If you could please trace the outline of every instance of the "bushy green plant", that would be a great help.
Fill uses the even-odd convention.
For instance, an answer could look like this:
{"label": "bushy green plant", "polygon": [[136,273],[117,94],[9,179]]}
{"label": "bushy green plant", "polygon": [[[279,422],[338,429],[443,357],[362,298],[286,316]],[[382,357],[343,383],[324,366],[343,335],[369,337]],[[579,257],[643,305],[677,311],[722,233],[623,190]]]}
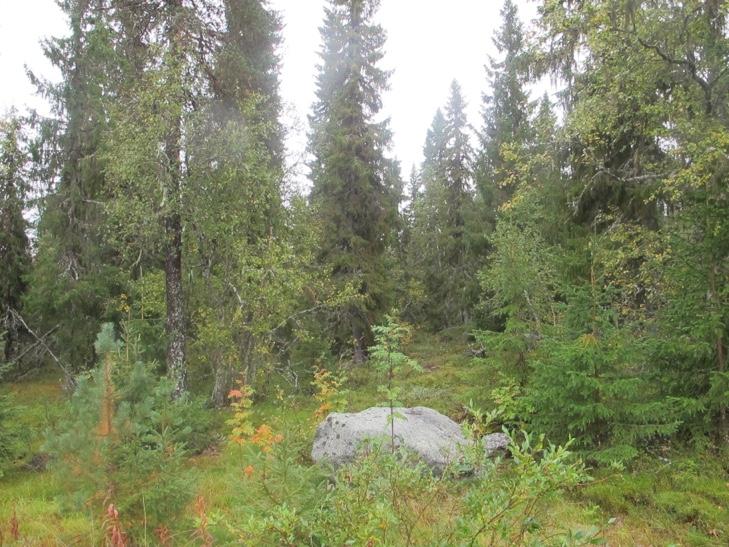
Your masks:
{"label": "bushy green plant", "polygon": [[[514,464],[505,467],[498,459],[482,458],[478,466],[480,471],[465,495],[463,511],[459,517],[457,535],[460,544],[476,545],[484,541],[488,544],[522,545],[541,542],[550,527],[546,526],[550,502],[554,502],[563,491],[573,487],[589,479],[582,464],[569,450],[570,442],[563,446],[547,445],[543,436],[520,433],[521,442],[515,434],[510,436],[509,452]],[[576,539],[589,541],[591,537],[585,536]]]}
{"label": "bushy green plant", "polygon": [[458,478],[461,466],[451,468],[436,476],[423,464],[401,452],[392,453],[386,439],[376,442],[355,461],[340,468],[327,477],[326,469],[309,465],[294,456],[298,451],[286,441],[266,455],[249,446],[250,453],[237,455],[236,459],[246,458],[257,463],[246,468],[240,484],[233,489],[240,492],[241,503],[237,522],[227,522],[224,516],[218,520],[215,535],[223,541],[260,545],[461,545],[591,544],[599,541],[599,530],[570,531],[550,517],[550,509],[559,502],[565,491],[588,480],[583,465],[567,448],[546,444],[543,438],[521,432],[511,439],[510,460],[492,460],[480,446],[467,455],[472,469],[479,470],[469,479]]}
{"label": "bushy green plant", "polygon": [[449,496],[448,472],[436,477],[423,464],[403,459],[403,453],[394,454],[380,443],[355,462],[340,469],[336,474],[334,486],[321,504],[315,516],[314,528],[316,537],[324,544],[339,545],[425,545],[448,544],[443,540],[451,535],[452,530],[450,522],[438,518],[445,507],[454,502]]}
{"label": "bushy green plant", "polygon": [[[216,539],[225,544],[236,542],[248,545],[313,545],[311,526],[315,512],[327,490],[328,470],[317,466],[311,466],[308,457],[310,446],[310,430],[297,425],[283,430],[283,434],[261,435],[264,431],[272,432],[272,428],[265,423],[255,429],[250,421],[252,415],[240,406],[235,410],[239,419],[231,423],[234,427],[228,454],[242,469],[238,480],[232,484],[229,505],[232,510],[234,521],[220,518],[212,531]],[[248,423],[250,427],[245,427],[244,438],[239,437],[243,423]]]}
{"label": "bushy green plant", "polygon": [[677,427],[670,405],[660,398],[643,373],[646,357],[640,337],[626,327],[616,325],[610,310],[593,290],[588,287],[576,290],[568,302],[563,327],[545,340],[534,363],[527,398],[534,411],[531,417],[532,426],[556,442],[564,442],[570,436],[575,438],[575,447],[588,453],[596,460],[604,463],[627,460],[635,457],[641,444],[657,436],[671,434]]}
{"label": "bushy green plant", "polygon": [[184,457],[199,439],[200,429],[208,428],[199,405],[193,402],[172,400],[173,384],[165,378],[159,379],[151,366],[139,362],[131,363],[125,360],[121,343],[115,340],[112,325],[106,324],[97,338],[96,351],[103,361],[97,369],[79,378],[77,388],[67,405],[65,418],[47,444],[47,449],[58,456],[56,463],[65,484],[64,505],[77,508],[86,507],[95,515],[101,515],[111,503],[118,510],[120,520],[132,535],[167,523],[182,510],[190,498],[194,482],[191,470],[184,468]]}

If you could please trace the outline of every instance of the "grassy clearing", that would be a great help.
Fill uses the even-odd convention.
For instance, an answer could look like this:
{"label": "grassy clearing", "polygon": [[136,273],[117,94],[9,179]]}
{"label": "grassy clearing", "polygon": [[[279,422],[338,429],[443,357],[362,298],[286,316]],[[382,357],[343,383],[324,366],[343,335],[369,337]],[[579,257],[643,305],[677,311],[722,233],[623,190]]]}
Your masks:
{"label": "grassy clearing", "polygon": [[[593,472],[594,481],[564,496],[549,506],[547,528],[576,530],[601,529],[601,536],[611,545],[727,545],[729,541],[729,480],[725,460],[715,456],[665,450],[660,456],[647,456],[624,472],[598,470]],[[313,416],[317,404],[308,395],[283,395],[253,406],[255,422],[265,422],[284,435],[283,460],[269,463],[277,469],[262,469],[252,447],[224,445],[188,459],[190,476],[197,481],[197,496],[205,500],[206,512],[219,544],[238,542],[241,538],[220,523],[243,522],[257,511],[265,511],[287,499],[300,508],[318,502],[311,495],[326,477],[309,463],[310,442],[317,422]],[[41,448],[45,431],[52,429],[62,411],[63,394],[57,378],[51,374],[9,386],[18,404],[22,406],[21,420],[29,431],[27,457],[0,481],[0,531],[8,542],[11,518],[16,517],[21,535],[20,545],[83,545],[99,543],[101,522],[88,512],[63,509],[59,504],[60,485],[55,470],[35,471],[25,469],[32,455]],[[420,361],[425,371],[400,377],[404,405],[427,405],[455,418],[461,418],[463,405],[470,400],[487,408],[486,386],[495,386],[499,372],[466,355],[467,343],[419,335],[408,344],[407,353]],[[357,411],[378,403],[377,376],[365,368],[349,372],[348,410]],[[429,530],[451,518],[461,501],[464,484],[451,484],[438,502],[440,510],[418,524],[417,534],[425,539]],[[170,524],[175,545],[199,544],[194,535],[196,511],[192,503],[183,522]],[[268,472],[282,478],[262,489],[259,474]],[[253,478],[243,473],[247,465],[256,466]],[[222,424],[228,413],[220,413],[216,422]],[[150,530],[149,543],[154,545],[154,534]]]}

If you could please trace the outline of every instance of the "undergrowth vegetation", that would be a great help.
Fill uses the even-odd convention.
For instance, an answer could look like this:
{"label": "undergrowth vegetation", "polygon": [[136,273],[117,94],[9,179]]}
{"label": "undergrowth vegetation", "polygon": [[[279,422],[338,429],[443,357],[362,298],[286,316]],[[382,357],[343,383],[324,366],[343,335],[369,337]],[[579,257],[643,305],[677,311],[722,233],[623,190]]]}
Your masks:
{"label": "undergrowth vegetation", "polygon": [[[105,401],[111,395],[105,386],[104,367],[80,379],[76,394],[68,402],[55,381],[43,378],[18,384],[13,396],[24,405],[20,411],[38,436],[26,443],[26,457],[14,462],[13,473],[0,480],[0,530],[7,541],[15,528],[20,543],[85,543],[120,545],[345,545],[387,545],[642,544],[720,545],[729,533],[727,471],[721,459],[673,449],[668,444],[656,453],[646,453],[628,467],[587,468],[573,452],[574,446],[550,446],[542,437],[520,433],[514,419],[508,381],[484,361],[466,356],[466,344],[417,333],[402,349],[422,363],[423,372],[414,374],[405,368],[392,377],[404,405],[427,403],[459,420],[476,436],[511,423],[514,440],[507,458],[490,460],[478,451],[440,475],[433,475],[419,464],[391,454],[388,439],[354,463],[337,469],[312,464],[309,456],[314,430],[326,411],[358,411],[380,401],[382,376],[372,369],[351,368],[347,379],[321,368],[313,375],[316,398],[283,390],[278,398],[257,399],[245,384],[229,392],[233,405],[229,411],[210,410],[195,402],[170,403],[168,382],[149,372],[152,367],[126,358],[126,348],[115,344],[107,362],[113,361],[111,435],[102,435]],[[495,386],[491,395],[476,400],[468,378]],[[31,455],[51,454],[48,469],[33,469]]]}

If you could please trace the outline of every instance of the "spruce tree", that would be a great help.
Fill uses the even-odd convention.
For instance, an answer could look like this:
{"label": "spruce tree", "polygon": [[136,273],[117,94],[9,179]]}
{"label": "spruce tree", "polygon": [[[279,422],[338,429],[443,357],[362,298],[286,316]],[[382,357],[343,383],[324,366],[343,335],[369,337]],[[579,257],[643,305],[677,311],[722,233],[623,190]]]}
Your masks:
{"label": "spruce tree", "polygon": [[470,191],[472,152],[467,131],[467,123],[465,111],[465,102],[458,84],[455,80],[451,87],[451,93],[446,111],[446,145],[443,153],[446,187],[446,219],[449,235],[453,240],[453,244],[449,258],[451,265],[458,268],[463,262],[463,257],[465,253],[464,234],[465,217],[464,210],[470,200]]}
{"label": "spruce tree", "polygon": [[444,154],[447,136],[447,122],[445,117],[441,108],[438,108],[427,132],[425,143],[423,149],[423,153],[424,159],[421,167],[422,177],[428,179],[442,178],[446,175],[443,171],[444,167]]}
{"label": "spruce tree", "polygon": [[30,265],[29,240],[26,233],[27,223],[23,215],[28,191],[26,175],[26,158],[20,143],[20,122],[17,118],[10,117],[0,121],[0,326],[1,332],[0,341],[4,344],[3,359],[9,363],[15,355],[20,326],[15,314],[20,308],[21,298],[26,288],[25,276],[28,272]]}
{"label": "spruce tree", "polygon": [[251,113],[259,123],[267,125],[266,146],[272,153],[272,159],[276,168],[281,169],[284,159],[283,128],[280,121],[282,107],[279,91],[279,56],[278,49],[281,43],[282,24],[278,13],[268,7],[268,0],[224,0],[226,26],[216,64],[218,69],[212,81],[216,94],[229,110],[240,111],[242,103],[255,97],[258,101]]}
{"label": "spruce tree", "polygon": [[378,66],[383,56],[385,33],[373,20],[380,0],[330,0],[325,9],[325,20],[321,30],[323,45],[320,53],[321,61],[317,78],[317,97],[311,117],[310,150],[313,156],[310,166],[313,185],[311,197],[323,223],[320,259],[337,286],[350,288],[354,295],[347,304],[337,310],[336,333],[340,343],[352,339],[355,362],[363,362],[367,345],[371,340],[371,325],[376,323],[387,306],[389,291],[384,257],[397,213],[397,199],[393,187],[393,163],[384,155],[391,142],[387,122],[376,121],[381,108],[381,94],[387,87],[388,73]]}
{"label": "spruce tree", "polygon": [[[514,191],[512,176],[514,152],[527,142],[531,109],[526,86],[528,82],[527,46],[517,8],[512,0],[505,0],[501,13],[502,25],[492,40],[501,59],[490,58],[487,69],[488,81],[491,94],[483,94],[483,123],[480,136],[481,146],[477,160],[477,184],[486,208],[485,214],[494,222],[493,216],[498,208],[510,198]],[[510,147],[513,153],[508,153]]]}
{"label": "spruce tree", "polygon": [[103,234],[104,205],[108,188],[100,153],[102,136],[109,120],[105,96],[114,95],[116,74],[111,46],[111,31],[103,0],[64,3],[61,7],[69,21],[70,33],[67,37],[50,39],[44,43],[45,56],[61,73],[61,82],[53,83],[31,76],[40,93],[49,99],[53,108],[50,118],[42,119],[37,133],[40,141],[35,147],[36,176],[45,184],[46,194],[39,204],[40,216],[37,228],[37,254],[30,280],[26,304],[31,319],[41,331],[55,330],[50,340],[59,354],[77,369],[94,363],[93,336],[102,321],[112,319],[107,301],[120,292],[119,276],[113,251],[105,244]]}
{"label": "spruce tree", "polygon": [[426,314],[433,328],[442,328],[465,324],[470,318],[474,267],[469,238],[471,211],[473,207],[472,187],[472,163],[473,153],[470,145],[465,112],[465,102],[459,85],[454,80],[445,113],[438,108],[426,137],[421,175],[423,184],[423,195],[415,204],[409,254],[412,258],[412,266],[426,292]]}
{"label": "spruce tree", "polygon": [[471,189],[473,153],[470,145],[465,110],[466,105],[459,85],[455,80],[451,86],[451,93],[446,110],[446,146],[444,151],[446,216],[444,233],[447,238],[444,258],[448,273],[444,287],[444,318],[447,326],[467,323],[469,319],[469,305],[468,292],[469,280],[473,273],[469,262],[466,220],[472,201]]}

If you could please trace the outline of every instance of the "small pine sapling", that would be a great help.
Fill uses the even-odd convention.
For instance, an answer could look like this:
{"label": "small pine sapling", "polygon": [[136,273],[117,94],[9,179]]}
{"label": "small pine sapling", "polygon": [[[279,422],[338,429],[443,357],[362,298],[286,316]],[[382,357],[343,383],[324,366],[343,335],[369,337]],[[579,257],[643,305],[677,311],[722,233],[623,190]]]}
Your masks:
{"label": "small pine sapling", "polygon": [[194,486],[195,473],[183,464],[190,442],[199,434],[198,425],[202,427],[206,422],[198,418],[200,411],[192,400],[172,400],[173,385],[168,379],[157,377],[153,365],[127,361],[123,343],[115,338],[113,325],[105,324],[98,335],[95,348],[100,360],[99,367],[91,373],[78,377],[76,389],[54,434],[49,436],[46,446],[48,451],[58,455],[53,464],[59,468],[58,476],[65,488],[61,500],[63,505],[72,508],[100,505],[103,509],[104,529],[116,538],[108,540],[120,545],[120,538],[128,538],[127,544],[136,543],[143,537],[148,527],[155,528],[179,515],[185,506]]}
{"label": "small pine sapling", "polygon": [[[21,442],[26,435],[18,419],[21,409],[9,394],[0,393],[0,477],[2,477],[4,469],[10,466],[12,463],[21,453],[23,443]],[[2,377],[3,369],[0,365],[0,380]]]}

